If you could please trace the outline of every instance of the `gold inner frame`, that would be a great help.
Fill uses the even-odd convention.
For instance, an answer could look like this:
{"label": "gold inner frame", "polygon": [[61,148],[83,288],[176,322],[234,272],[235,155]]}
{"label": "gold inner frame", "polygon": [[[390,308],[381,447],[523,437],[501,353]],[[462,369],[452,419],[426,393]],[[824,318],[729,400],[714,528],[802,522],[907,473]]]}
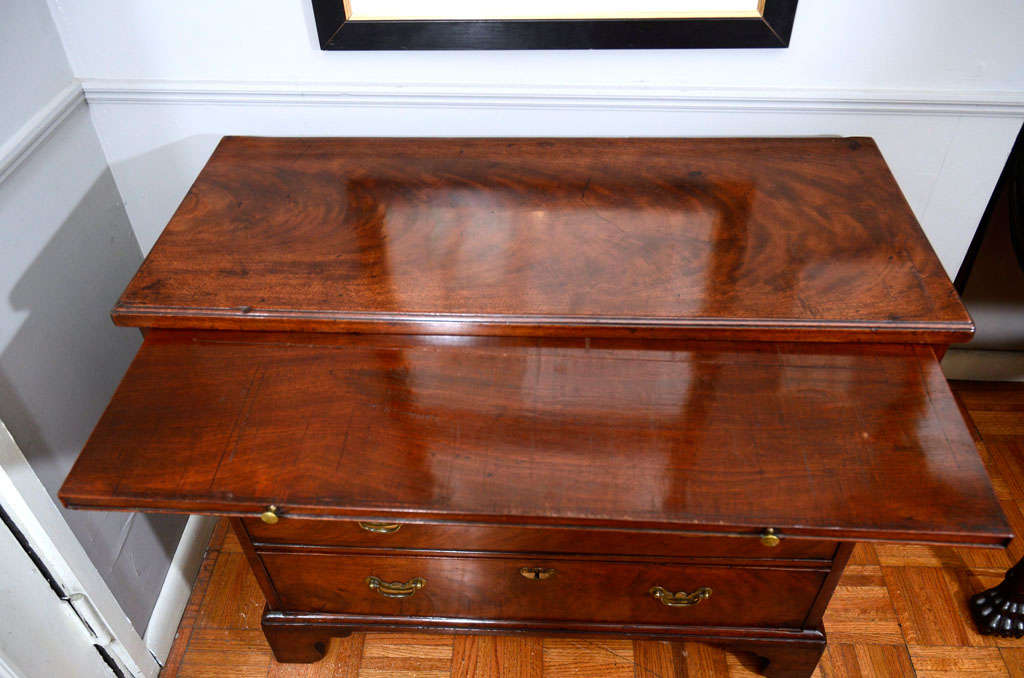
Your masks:
{"label": "gold inner frame", "polygon": [[[482,20],[582,20],[619,19],[688,19],[711,18],[762,18],[766,0],[758,0],[756,8],[752,9],[715,10],[711,8],[696,10],[683,10],[675,12],[653,11],[643,11],[624,7],[622,11],[609,12],[563,13],[554,12],[548,13],[499,12],[491,14],[475,13],[446,14],[442,12],[407,15],[368,12],[364,10],[362,14],[354,15],[352,3],[364,4],[373,0],[343,0],[345,14],[349,21],[387,21],[410,20],[432,21]],[[429,1],[425,3],[417,3],[418,6],[433,6]],[[487,4],[479,1],[476,5]]]}

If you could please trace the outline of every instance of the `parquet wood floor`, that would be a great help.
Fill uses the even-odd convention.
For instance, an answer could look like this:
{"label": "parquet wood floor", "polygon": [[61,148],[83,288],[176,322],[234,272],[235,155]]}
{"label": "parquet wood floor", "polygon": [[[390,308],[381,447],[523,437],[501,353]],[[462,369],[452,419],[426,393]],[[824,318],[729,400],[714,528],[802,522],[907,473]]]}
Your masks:
{"label": "parquet wood floor", "polygon": [[[233,536],[222,521],[210,544],[162,678],[465,678],[489,676],[511,678],[599,677],[616,678],[747,677],[757,675],[754,657],[699,644],[646,641],[399,634],[359,634],[332,641],[327,658],[313,665],[283,665],[275,663],[258,627],[264,601]],[[999,582],[1007,568],[1024,555],[1024,539],[1016,538],[1007,550],[859,544],[825,617],[830,644],[814,676],[822,678],[854,678],[912,676],[920,678],[977,677],[1024,678],[1024,641],[983,637],[974,630],[965,605],[969,595]],[[979,449],[992,477],[996,493],[1016,534],[1024,534],[1024,384],[953,382],[954,389],[973,421]]]}

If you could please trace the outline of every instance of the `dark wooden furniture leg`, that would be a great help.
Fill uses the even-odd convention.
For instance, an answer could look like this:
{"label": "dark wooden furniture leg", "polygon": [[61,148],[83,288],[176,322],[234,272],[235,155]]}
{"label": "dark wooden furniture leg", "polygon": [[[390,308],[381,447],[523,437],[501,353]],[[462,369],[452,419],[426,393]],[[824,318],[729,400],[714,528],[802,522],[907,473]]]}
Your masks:
{"label": "dark wooden furniture leg", "polygon": [[728,644],[726,648],[748,652],[753,652],[766,663],[762,666],[762,673],[767,678],[810,678],[814,671],[827,645],[824,635],[820,639],[757,644],[746,643]]}
{"label": "dark wooden furniture leg", "polygon": [[1005,578],[999,585],[977,594],[970,599],[970,611],[980,634],[1019,638],[1024,636],[1024,558],[1007,571]]}
{"label": "dark wooden furniture leg", "polygon": [[291,623],[281,616],[265,609],[262,619],[262,629],[276,660],[281,663],[314,663],[324,658],[331,638],[349,636],[352,632],[351,628],[340,626],[324,626],[320,627],[302,626]]}

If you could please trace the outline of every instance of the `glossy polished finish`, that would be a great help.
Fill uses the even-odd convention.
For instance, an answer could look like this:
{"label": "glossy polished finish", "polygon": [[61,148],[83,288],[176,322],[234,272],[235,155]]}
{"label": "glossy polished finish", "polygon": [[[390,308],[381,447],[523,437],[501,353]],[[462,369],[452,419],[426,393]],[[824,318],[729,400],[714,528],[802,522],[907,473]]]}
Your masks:
{"label": "glossy polished finish", "polygon": [[787,538],[775,547],[766,547],[755,534],[715,536],[704,533],[678,533],[662,531],[615,530],[585,530],[557,527],[449,524],[405,524],[401,531],[388,534],[367,534],[351,520],[312,520],[292,517],[274,526],[266,526],[256,519],[242,518],[246,532],[259,548],[267,548],[299,544],[327,549],[370,548],[429,550],[442,546],[446,549],[473,552],[508,552],[617,554],[638,556],[671,556],[679,558],[721,558],[735,560],[781,559],[831,561],[839,544],[833,541]]}
{"label": "glossy polished finish", "polygon": [[144,327],[147,339],[59,494],[72,507],[230,514],[244,555],[267,600],[262,626],[279,661],[316,661],[330,637],[364,629],[585,634],[706,641],[749,649],[769,660],[768,675],[807,678],[826,645],[821,620],[857,540],[908,541],[961,545],[1004,545],[1010,534],[971,439],[936,361],[949,342],[968,338],[973,327],[871,139],[334,140],[225,138],[113,312],[116,322]]}
{"label": "glossy polished finish", "polygon": [[969,338],[973,326],[871,139],[428,139],[266,139],[231,137],[223,139],[112,314],[118,324],[158,327],[475,334],[617,335],[812,341],[957,341]]}
{"label": "glossy polished finish", "polygon": [[869,347],[681,342],[578,342],[574,345],[529,340],[332,336],[330,343],[306,343],[298,336],[258,343],[150,334],[60,493],[68,505],[259,515],[273,502],[285,524],[292,514],[414,521],[418,520],[759,532],[769,525],[783,534],[843,539],[899,539],[998,544],[1009,536],[974,445],[930,349],[912,346]]}
{"label": "glossy polished finish", "polygon": [[[223,677],[252,678],[287,675],[348,677],[387,674],[409,678],[410,673],[436,672],[437,676],[500,676],[504,678],[564,678],[568,675],[607,678],[684,678],[751,678],[759,668],[756,658],[744,652],[728,652],[683,638],[671,643],[609,635],[578,639],[555,633],[490,635],[402,633],[356,633],[330,642],[325,659],[313,667],[280,667],[253,630],[264,599],[240,555],[234,535],[221,529],[216,532],[161,678]],[[1024,553],[1024,539],[1018,537],[1006,550],[891,544],[858,544],[823,618],[830,642],[818,668],[819,676],[861,678],[919,676],[1019,676],[1024,663],[1024,641],[981,637],[974,631],[966,596],[999,583],[1003,571]],[[1024,534],[1024,463],[1020,453],[1024,438],[1024,383],[1015,384],[1016,394],[993,382],[966,384],[953,384],[981,428],[983,457],[1017,535]],[[302,643],[291,646],[319,656],[308,629]],[[318,633],[329,638],[332,626],[317,626]],[[277,614],[271,623],[293,617]],[[736,645],[737,650],[753,648],[749,644]],[[803,676],[810,675],[815,656]]]}
{"label": "glossy polished finish", "polygon": [[[260,554],[285,610],[377,616],[429,617],[437,620],[477,618],[498,621],[570,621],[596,624],[622,622],[654,626],[665,625],[800,628],[828,570],[694,566],[655,561],[639,563],[614,561],[515,557],[413,557],[402,555],[340,555],[267,553]],[[713,589],[714,596],[688,608],[667,606],[649,591],[659,585],[685,590]],[[385,598],[366,584],[367,575],[394,582],[402,598]],[[525,565],[558,570],[557,576],[542,580],[525,579],[518,571]]]}

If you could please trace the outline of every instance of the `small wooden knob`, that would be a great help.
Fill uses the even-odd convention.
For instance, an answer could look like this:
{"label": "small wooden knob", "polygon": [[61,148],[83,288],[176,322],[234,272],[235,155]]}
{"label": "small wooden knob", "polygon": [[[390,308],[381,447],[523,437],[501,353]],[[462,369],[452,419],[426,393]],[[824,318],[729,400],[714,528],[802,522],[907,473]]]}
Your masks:
{"label": "small wooden knob", "polygon": [[775,532],[774,528],[767,528],[761,533],[760,540],[763,545],[767,547],[774,547],[778,546],[781,540],[779,536]]}
{"label": "small wooden knob", "polygon": [[269,505],[264,512],[260,514],[260,519],[265,523],[273,525],[279,521],[278,508],[274,505]]}

